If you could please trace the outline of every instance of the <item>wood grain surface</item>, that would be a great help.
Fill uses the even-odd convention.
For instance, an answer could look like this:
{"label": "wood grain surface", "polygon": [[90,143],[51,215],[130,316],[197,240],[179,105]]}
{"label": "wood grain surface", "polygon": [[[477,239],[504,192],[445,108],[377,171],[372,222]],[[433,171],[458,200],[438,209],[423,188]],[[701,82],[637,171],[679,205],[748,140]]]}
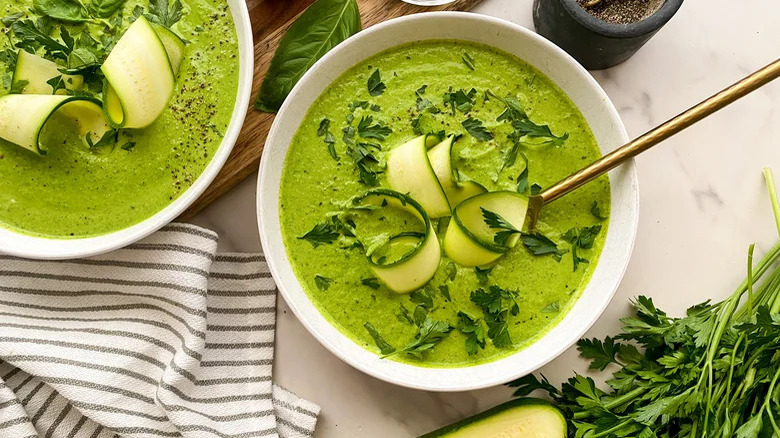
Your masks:
{"label": "wood grain surface", "polygon": [[[227,162],[212,184],[196,202],[180,216],[181,221],[191,217],[224,194],[234,186],[257,170],[266,138],[274,118],[274,114],[264,113],[251,108],[279,41],[284,33],[298,15],[306,9],[314,0],[247,0],[254,40],[255,67],[253,85],[253,94],[247,116],[236,144]],[[427,11],[448,10],[470,10],[482,0],[458,0],[447,5],[432,7],[424,7],[411,5],[398,0],[358,0],[363,28],[400,16]]]}

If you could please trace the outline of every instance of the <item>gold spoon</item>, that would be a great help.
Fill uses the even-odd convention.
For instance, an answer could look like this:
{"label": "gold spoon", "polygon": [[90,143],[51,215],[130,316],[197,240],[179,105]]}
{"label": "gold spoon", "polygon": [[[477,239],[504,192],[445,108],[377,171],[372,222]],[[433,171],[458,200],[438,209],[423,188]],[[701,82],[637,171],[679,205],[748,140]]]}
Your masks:
{"label": "gold spoon", "polygon": [[549,203],[578,188],[686,128],[775,79],[780,77],[780,58],[775,61],[707,99],[608,154],[586,167],[549,187],[537,195],[530,197],[527,218],[528,227],[531,231],[535,228],[541,209]]}

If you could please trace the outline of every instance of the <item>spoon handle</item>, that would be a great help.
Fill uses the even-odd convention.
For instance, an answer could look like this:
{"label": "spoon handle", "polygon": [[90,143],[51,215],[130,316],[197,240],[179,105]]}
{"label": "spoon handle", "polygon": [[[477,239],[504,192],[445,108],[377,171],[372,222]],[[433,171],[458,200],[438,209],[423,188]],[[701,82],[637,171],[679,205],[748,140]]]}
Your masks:
{"label": "spoon handle", "polygon": [[570,176],[556,183],[539,194],[545,204],[554,200],[572,191],[684,129],[777,78],[780,77],[780,58],[766,66],[716,94],[665,122],[610,153]]}

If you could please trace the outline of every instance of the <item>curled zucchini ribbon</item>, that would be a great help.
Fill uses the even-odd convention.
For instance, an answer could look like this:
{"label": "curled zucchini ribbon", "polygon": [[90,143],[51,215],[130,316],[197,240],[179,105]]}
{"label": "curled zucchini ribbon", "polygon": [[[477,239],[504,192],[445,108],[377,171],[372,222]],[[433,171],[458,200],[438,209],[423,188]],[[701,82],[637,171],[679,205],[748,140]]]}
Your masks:
{"label": "curled zucchini ribbon", "polygon": [[[384,208],[399,208],[410,212],[423,222],[426,231],[422,233],[407,232],[392,237],[382,249],[368,256],[370,266],[375,275],[393,291],[399,293],[409,293],[425,285],[434,275],[439,266],[441,255],[441,248],[432,223],[425,209],[410,196],[388,189],[377,188],[369,191],[353,200],[354,205],[375,205]],[[395,245],[402,248],[409,247],[413,248],[397,259],[387,262],[383,260],[382,253],[390,252]]]}
{"label": "curled zucchini ribbon", "polygon": [[[183,58],[185,43],[171,31],[161,26],[151,24],[143,17],[139,17],[127,30],[107,58],[101,68],[106,78],[102,102],[96,98],[71,95],[70,91],[80,89],[84,83],[84,76],[62,74],[56,63],[19,49],[12,83],[24,84],[19,94],[11,94],[0,97],[0,138],[42,155],[46,153],[46,147],[41,142],[41,133],[48,121],[55,117],[64,116],[74,121],[79,135],[87,145],[98,142],[112,127],[139,128],[146,127],[159,117],[173,94],[176,74]],[[63,88],[59,87],[55,90],[50,80],[61,77]]]}
{"label": "curled zucchini ribbon", "polygon": [[528,206],[528,198],[521,194],[509,191],[498,191],[486,193],[472,197],[460,203],[453,211],[453,215],[445,235],[443,243],[444,251],[454,261],[465,266],[482,266],[492,263],[504,254],[509,248],[514,247],[519,239],[519,234],[514,234],[507,240],[506,245],[501,245],[495,242],[495,236],[500,231],[492,228],[487,224],[483,215],[483,210],[495,213],[503,218],[517,230],[521,230],[525,219]]}

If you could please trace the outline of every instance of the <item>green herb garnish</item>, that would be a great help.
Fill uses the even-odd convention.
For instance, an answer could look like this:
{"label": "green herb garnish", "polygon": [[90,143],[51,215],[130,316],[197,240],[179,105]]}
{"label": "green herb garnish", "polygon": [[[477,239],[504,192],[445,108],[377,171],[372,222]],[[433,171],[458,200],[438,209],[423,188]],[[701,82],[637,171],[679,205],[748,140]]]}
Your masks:
{"label": "green herb garnish", "polygon": [[441,285],[440,284],[439,289],[443,297],[448,301],[452,301],[451,298],[449,288],[447,285]]}
{"label": "green herb garnish", "polygon": [[590,211],[593,216],[600,220],[606,220],[607,218],[606,216],[601,213],[601,210],[599,206],[598,201],[594,200],[592,204],[591,203],[591,207]]}
{"label": "green herb garnish", "polygon": [[9,94],[21,94],[24,89],[29,83],[29,81],[25,80],[22,80],[18,81],[14,81],[11,85],[9,92]]}
{"label": "green herb garnish", "polygon": [[369,108],[370,104],[368,101],[362,100],[364,101],[353,101],[349,106],[349,111],[352,112],[359,108],[365,109]]}
{"label": "green herb garnish", "polygon": [[367,87],[368,91],[371,96],[378,96],[382,94],[386,90],[386,86],[381,80],[381,75],[379,69],[376,69],[369,78],[367,82]]}
{"label": "green herb garnish", "polygon": [[302,236],[296,237],[299,239],[308,241],[315,248],[322,244],[330,244],[337,240],[339,236],[338,229],[333,224],[323,223],[318,223],[309,231]]}
{"label": "green herb garnish", "polygon": [[373,121],[373,115],[362,116],[358,124],[357,132],[362,138],[371,139],[375,139],[383,142],[385,139],[392,131],[389,127],[379,122],[372,125]]}
{"label": "green herb garnish", "polygon": [[422,359],[423,354],[431,350],[442,340],[447,336],[452,329],[450,325],[445,322],[435,320],[427,316],[420,326],[419,331],[414,340],[400,351],[410,355],[418,359]]}
{"label": "green herb garnish", "polygon": [[410,325],[414,325],[415,323],[411,316],[409,311],[402,305],[404,304],[399,304],[399,311],[395,314],[398,321]]}
{"label": "green herb garnish", "polygon": [[128,151],[128,152],[133,150],[136,145],[136,142],[132,142],[128,141],[123,145],[121,147],[122,150]]}
{"label": "green herb garnish", "polygon": [[462,59],[463,61],[470,70],[474,71],[475,69],[474,60],[469,54],[464,52]]}
{"label": "green herb garnish", "polygon": [[368,332],[373,339],[380,351],[383,357],[395,353],[396,349],[383,339],[376,328],[369,322],[364,323],[364,327]]}
{"label": "green herb garnish", "polygon": [[182,4],[179,0],[175,0],[169,5],[168,0],[150,0],[148,11],[146,16],[149,21],[159,24],[170,29],[176,23],[182,19]]}
{"label": "green herb garnish", "polygon": [[328,290],[330,284],[334,281],[331,279],[323,276],[317,275],[316,274],[314,278],[316,286],[321,290],[324,291]]}
{"label": "green herb garnish", "polygon": [[590,227],[576,228],[572,228],[562,235],[562,238],[570,243],[573,257],[573,270],[576,271],[580,263],[589,263],[589,260],[578,256],[578,249],[590,249],[594,246],[595,239],[602,227],[602,226],[598,224]]}
{"label": "green herb garnish", "polygon": [[549,304],[540,311],[543,313],[555,313],[559,311],[560,309],[560,302],[556,301]]}
{"label": "green herb garnish", "polygon": [[461,123],[464,129],[471,135],[475,138],[480,141],[488,141],[493,139],[493,134],[488,131],[483,125],[483,122],[478,119],[474,118],[467,118]]}
{"label": "green herb garnish", "polygon": [[468,92],[462,89],[460,89],[454,92],[451,91],[444,94],[443,99],[443,104],[445,108],[449,105],[453,115],[458,111],[465,113],[469,112],[473,107],[475,102],[474,99],[477,93],[476,89],[472,88]]}
{"label": "green herb garnish", "polygon": [[477,278],[480,283],[487,283],[488,279],[488,275],[492,272],[493,268],[494,267],[485,268],[475,267],[475,274]]}
{"label": "green herb garnish", "polygon": [[428,289],[424,288],[413,292],[409,295],[410,299],[413,303],[417,304],[428,310],[433,309],[433,296]]}
{"label": "green herb garnish", "polygon": [[484,349],[486,345],[485,331],[479,319],[474,318],[464,312],[460,311],[458,312],[459,322],[458,328],[466,337],[465,344],[468,355],[471,356],[477,354],[480,348]]}
{"label": "green herb garnish", "polygon": [[559,262],[561,258],[568,250],[559,249],[556,243],[540,233],[535,232],[533,233],[521,233],[520,241],[521,241],[528,251],[537,256],[551,254]]}
{"label": "green herb garnish", "polygon": [[516,301],[516,292],[508,291],[492,284],[486,292],[484,289],[479,289],[471,293],[471,301],[482,309],[485,321],[488,327],[488,336],[496,347],[508,347],[513,345],[508,329],[507,320],[509,314],[516,315],[519,313],[519,307]]}
{"label": "green herb garnish", "polygon": [[62,89],[66,89],[66,85],[62,75],[58,75],[58,76],[52,78],[46,81],[47,84],[51,86],[53,90],[51,94],[56,94],[58,90]]}
{"label": "green herb garnish", "polygon": [[330,124],[330,120],[327,118],[323,118],[320,123],[316,133],[318,137],[319,136],[323,136],[328,132]]}
{"label": "green herb garnish", "polygon": [[498,214],[482,207],[480,207],[484,221],[489,228],[499,230],[494,236],[494,242],[499,245],[507,246],[508,241],[513,235],[522,233],[504,218]]}
{"label": "green herb garnish", "polygon": [[531,195],[536,195],[540,193],[542,189],[542,188],[539,184],[535,183],[531,185],[530,192]]}
{"label": "green herb garnish", "polygon": [[362,278],[361,280],[361,284],[362,284],[376,290],[380,287],[380,283],[376,277],[371,277],[369,278]]}

